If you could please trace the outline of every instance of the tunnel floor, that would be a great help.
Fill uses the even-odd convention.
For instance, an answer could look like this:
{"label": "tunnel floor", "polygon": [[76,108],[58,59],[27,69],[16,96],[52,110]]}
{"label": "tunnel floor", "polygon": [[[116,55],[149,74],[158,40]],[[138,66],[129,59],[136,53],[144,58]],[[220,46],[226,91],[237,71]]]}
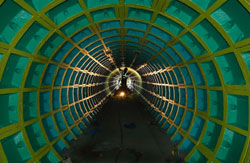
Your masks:
{"label": "tunnel floor", "polygon": [[99,163],[111,163],[122,162],[127,163],[138,162],[144,163],[180,162],[184,162],[185,153],[177,150],[174,144],[171,142],[170,137],[163,132],[160,127],[153,119],[150,113],[144,107],[137,97],[133,96],[122,100],[119,100],[112,98],[105,104],[101,112],[97,115],[96,119],[83,135],[76,141],[71,142],[71,148],[63,152],[64,158],[70,158],[73,163],[76,162],[88,163],[92,162]]}

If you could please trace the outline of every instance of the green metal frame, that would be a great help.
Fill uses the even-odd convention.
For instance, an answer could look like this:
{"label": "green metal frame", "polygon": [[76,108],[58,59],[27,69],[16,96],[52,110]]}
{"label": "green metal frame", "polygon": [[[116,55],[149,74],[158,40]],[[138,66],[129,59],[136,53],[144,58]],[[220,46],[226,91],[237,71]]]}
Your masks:
{"label": "green metal frame", "polygon": [[[89,77],[86,78],[83,74],[89,74],[98,77],[107,77],[109,73],[119,66],[120,63],[113,58],[117,55],[122,59],[121,63],[126,62],[126,45],[128,42],[137,43],[134,41],[126,41],[124,36],[131,36],[127,34],[127,30],[131,29],[124,26],[124,21],[135,21],[147,24],[147,28],[143,37],[133,36],[138,38],[139,47],[135,46],[130,46],[142,50],[144,46],[154,51],[154,49],[146,44],[153,41],[147,39],[152,27],[157,27],[173,37],[167,42],[156,35],[151,34],[167,44],[156,53],[145,50],[150,57],[145,64],[139,65],[135,65],[136,61],[143,59],[144,55],[135,56],[132,64],[144,79],[151,79],[155,82],[142,81],[144,83],[156,86],[168,86],[168,92],[172,88],[177,87],[179,92],[173,92],[180,94],[180,89],[184,88],[187,93],[187,88],[194,88],[194,109],[187,107],[188,96],[186,93],[186,101],[185,106],[175,102],[176,99],[168,99],[161,94],[157,94],[154,90],[148,90],[138,85],[139,88],[153,95],[155,99],[149,101],[143,93],[140,95],[144,101],[150,105],[155,111],[160,113],[157,118],[162,117],[160,121],[165,118],[167,121],[161,126],[164,126],[167,122],[176,128],[175,133],[171,136],[172,140],[179,133],[185,138],[178,144],[179,148],[187,137],[195,145],[184,160],[188,161],[197,150],[207,158],[207,162],[222,162],[216,157],[224,138],[223,137],[226,129],[230,130],[246,137],[244,147],[239,162],[248,162],[250,158],[249,141],[250,123],[248,119],[248,128],[249,129],[245,130],[227,123],[228,111],[228,94],[237,95],[245,95],[248,99],[248,108],[250,108],[249,100],[250,79],[248,67],[241,54],[250,50],[249,42],[250,38],[248,38],[238,42],[234,42],[222,26],[215,20],[211,16],[211,14],[225,4],[228,0],[220,0],[213,3],[206,11],[191,1],[183,0],[177,1],[192,9],[198,13],[198,17],[188,25],[183,22],[179,19],[165,12],[169,7],[172,1],[153,0],[152,7],[134,4],[127,4],[125,0],[119,0],[118,4],[110,4],[88,9],[84,0],[76,0],[83,11],[70,17],[58,25],[45,14],[66,1],[64,0],[58,0],[50,2],[42,9],[38,11],[30,5],[25,0],[12,0],[23,9],[32,15],[28,22],[21,28],[13,39],[9,44],[0,41],[0,54],[4,54],[0,62],[0,79],[3,79],[3,74],[11,54],[28,58],[29,60],[23,74],[20,88],[4,88],[0,89],[0,95],[6,94],[19,93],[18,106],[18,122],[7,126],[0,129],[0,162],[8,162],[7,158],[2,145],[2,140],[21,131],[23,135],[24,142],[32,158],[27,162],[39,162],[49,151],[53,151],[54,155],[60,160],[62,159],[59,153],[57,153],[53,146],[60,138],[67,147],[70,147],[65,138],[65,136],[70,133],[75,140],[78,136],[73,133],[72,128],[76,127],[82,132],[78,125],[80,123],[86,126],[81,120],[89,115],[93,112],[98,112],[99,106],[102,105],[109,94],[97,101],[92,100],[92,106],[89,112],[85,113],[82,118],[77,114],[79,118],[76,122],[71,112],[70,115],[74,122],[71,126],[66,123],[66,118],[62,116],[67,128],[61,133],[53,115],[60,112],[67,110],[72,106],[76,109],[74,105],[80,101],[65,105],[62,105],[60,100],[60,109],[53,111],[53,90],[60,89],[60,98],[62,89],[66,88],[68,93],[70,88],[78,88],[79,85],[69,86],[63,86],[63,82],[68,68],[81,73],[85,81],[93,80]],[[40,100],[39,96],[41,92],[50,92],[50,112],[27,121],[23,120],[23,92],[37,92],[37,113],[40,113]],[[245,85],[227,85],[225,81],[219,64],[216,59],[220,56],[224,56],[230,53],[232,53],[238,63],[245,81]],[[205,19],[212,24],[226,42],[229,47],[216,52],[212,52],[204,41],[193,29]],[[34,22],[37,22],[46,28],[49,32],[41,41],[32,54],[22,50],[17,49],[16,46]],[[161,79],[166,77],[165,73],[170,74],[172,70],[176,79],[178,77],[174,70],[176,68],[186,67],[190,75],[192,73],[188,65],[196,63],[201,72],[204,82],[203,86],[194,84],[196,80],[191,75],[192,85],[187,85],[184,79],[184,83],[171,84],[167,81],[161,84]],[[166,101],[174,107],[174,105],[184,108],[184,118],[187,111],[194,113],[190,126],[187,131],[181,128],[184,119],[183,117],[179,125],[174,124],[175,117],[172,121],[161,109],[156,107],[158,103],[151,103],[156,99],[160,99]],[[88,27],[92,33],[88,38],[95,35],[98,35],[98,40],[89,44],[90,45],[100,41],[105,50],[94,58],[93,56],[102,50],[97,51],[92,55],[86,49],[82,49],[79,44],[74,42],[70,37]],[[30,125],[39,122],[42,132],[47,144],[37,151],[32,148],[25,128]],[[210,89],[223,92],[223,119],[221,120],[210,116],[210,98],[209,93]],[[212,151],[202,144],[202,139],[206,132],[209,120],[221,126],[220,134],[216,145],[213,151]],[[155,61],[160,64],[164,63],[157,56],[165,57],[161,54],[169,47],[173,48],[182,61],[172,66],[168,66],[163,69],[157,69],[151,64]],[[35,88],[26,88],[25,83],[28,78],[31,66],[33,62],[43,64],[44,68],[40,78],[39,87]],[[39,55],[39,51],[51,36],[56,33],[65,40],[59,45],[49,58]],[[57,66],[51,83],[54,83],[60,68],[65,69],[60,86],[47,85],[43,86],[42,82],[49,64],[53,64]],[[202,69],[201,63],[210,62],[212,62],[215,68],[222,86],[210,86]],[[189,46],[184,43],[180,38],[189,32],[201,45],[206,51],[205,55],[195,56]],[[83,15],[85,15],[90,24],[75,31],[69,36],[63,33],[62,28]],[[184,28],[179,34],[175,35],[161,26],[157,25],[155,22],[159,14]],[[43,125],[42,119],[51,116],[55,127],[59,135],[55,140],[50,141]],[[101,33],[104,31],[109,31],[114,29],[118,30],[118,34],[121,38],[118,45],[107,47],[107,44],[115,41],[105,43],[103,39],[113,37],[113,36],[102,38]],[[197,116],[205,120],[204,127],[201,132],[199,139],[196,140],[190,136],[191,129]],[[113,8],[115,17],[95,22],[92,13],[98,11],[108,8]],[[206,90],[207,96],[207,112],[199,111],[198,104],[197,89],[201,89]],[[59,63],[52,59],[65,42],[69,42],[73,45]],[[77,67],[70,66],[72,62],[81,52],[83,56],[78,63],[87,55],[90,59],[84,62],[91,68],[83,70]],[[174,46],[177,42],[181,43],[191,55],[193,59],[186,61],[182,55]],[[131,8],[136,9],[143,15],[147,12],[151,12],[150,21],[146,16],[144,20],[131,17],[129,12]],[[120,21],[120,28],[112,28],[105,30],[101,30],[101,22]],[[69,64],[63,62],[74,48],[77,48],[79,51]],[[81,100],[93,99],[99,94],[106,91],[108,88],[101,90],[96,90],[89,96]],[[84,87],[95,87],[98,85],[106,85],[105,81],[94,83],[85,83],[80,86]],[[239,3],[250,13],[250,6],[248,2],[243,0],[239,0]],[[109,48],[113,48],[113,50],[121,50],[121,54],[108,55]],[[99,69],[103,69],[102,73],[95,72]],[[167,54],[169,58],[174,59],[170,54]],[[169,75],[172,83],[174,79]],[[168,59],[164,60],[170,65]],[[0,1],[0,6],[5,1]],[[132,29],[138,31],[143,31],[139,29]],[[104,55],[102,59],[97,58]],[[180,70],[183,80],[184,76]],[[79,42],[86,40],[86,37]],[[121,45],[121,49],[117,46]],[[248,118],[250,114],[248,110]],[[170,131],[170,127],[166,131]],[[71,80],[72,74],[69,79]],[[69,102],[69,96],[67,98]]]}

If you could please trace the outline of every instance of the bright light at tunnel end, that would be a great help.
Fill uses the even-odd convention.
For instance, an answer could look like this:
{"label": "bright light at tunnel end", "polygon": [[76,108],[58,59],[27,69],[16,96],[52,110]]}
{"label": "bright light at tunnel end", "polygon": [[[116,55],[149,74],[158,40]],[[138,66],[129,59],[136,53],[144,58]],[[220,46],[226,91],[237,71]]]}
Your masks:
{"label": "bright light at tunnel end", "polygon": [[[128,69],[128,77],[127,82],[126,84],[129,90],[134,93],[137,94],[141,92],[142,80],[140,74],[135,70],[133,68],[127,67]],[[110,73],[106,81],[106,87],[108,88],[107,90],[109,94],[117,94],[116,91],[118,91],[121,85],[121,75],[119,70],[118,68],[116,69]],[[122,70],[126,67],[122,67],[120,69]]]}
{"label": "bright light at tunnel end", "polygon": [[124,91],[121,91],[119,94],[120,97],[125,97],[126,95]]}

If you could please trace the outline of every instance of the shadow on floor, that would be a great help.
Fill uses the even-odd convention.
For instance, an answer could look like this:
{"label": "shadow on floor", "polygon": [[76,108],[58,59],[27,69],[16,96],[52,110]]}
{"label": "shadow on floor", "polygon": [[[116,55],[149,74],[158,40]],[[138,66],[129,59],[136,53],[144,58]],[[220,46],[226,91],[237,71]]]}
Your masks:
{"label": "shadow on floor", "polygon": [[[166,135],[164,132],[153,119],[151,115],[144,107],[135,96],[130,96],[130,98],[120,100],[116,98],[111,98],[104,106],[101,112],[97,116],[95,122],[81,135],[77,141],[72,141],[70,144],[71,148],[66,150],[62,154],[63,158],[68,158],[74,163],[151,163],[167,163],[165,162],[173,163],[184,162],[185,153],[178,151],[175,145],[170,140],[170,136]],[[173,150],[176,153],[173,155]]]}

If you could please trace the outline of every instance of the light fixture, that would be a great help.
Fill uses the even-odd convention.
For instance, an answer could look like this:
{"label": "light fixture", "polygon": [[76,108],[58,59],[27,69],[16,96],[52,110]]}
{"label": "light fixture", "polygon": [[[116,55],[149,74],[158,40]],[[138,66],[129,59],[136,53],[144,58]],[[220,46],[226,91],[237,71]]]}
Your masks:
{"label": "light fixture", "polygon": [[119,95],[121,97],[125,97],[126,93],[125,95],[125,92],[121,91]]}

